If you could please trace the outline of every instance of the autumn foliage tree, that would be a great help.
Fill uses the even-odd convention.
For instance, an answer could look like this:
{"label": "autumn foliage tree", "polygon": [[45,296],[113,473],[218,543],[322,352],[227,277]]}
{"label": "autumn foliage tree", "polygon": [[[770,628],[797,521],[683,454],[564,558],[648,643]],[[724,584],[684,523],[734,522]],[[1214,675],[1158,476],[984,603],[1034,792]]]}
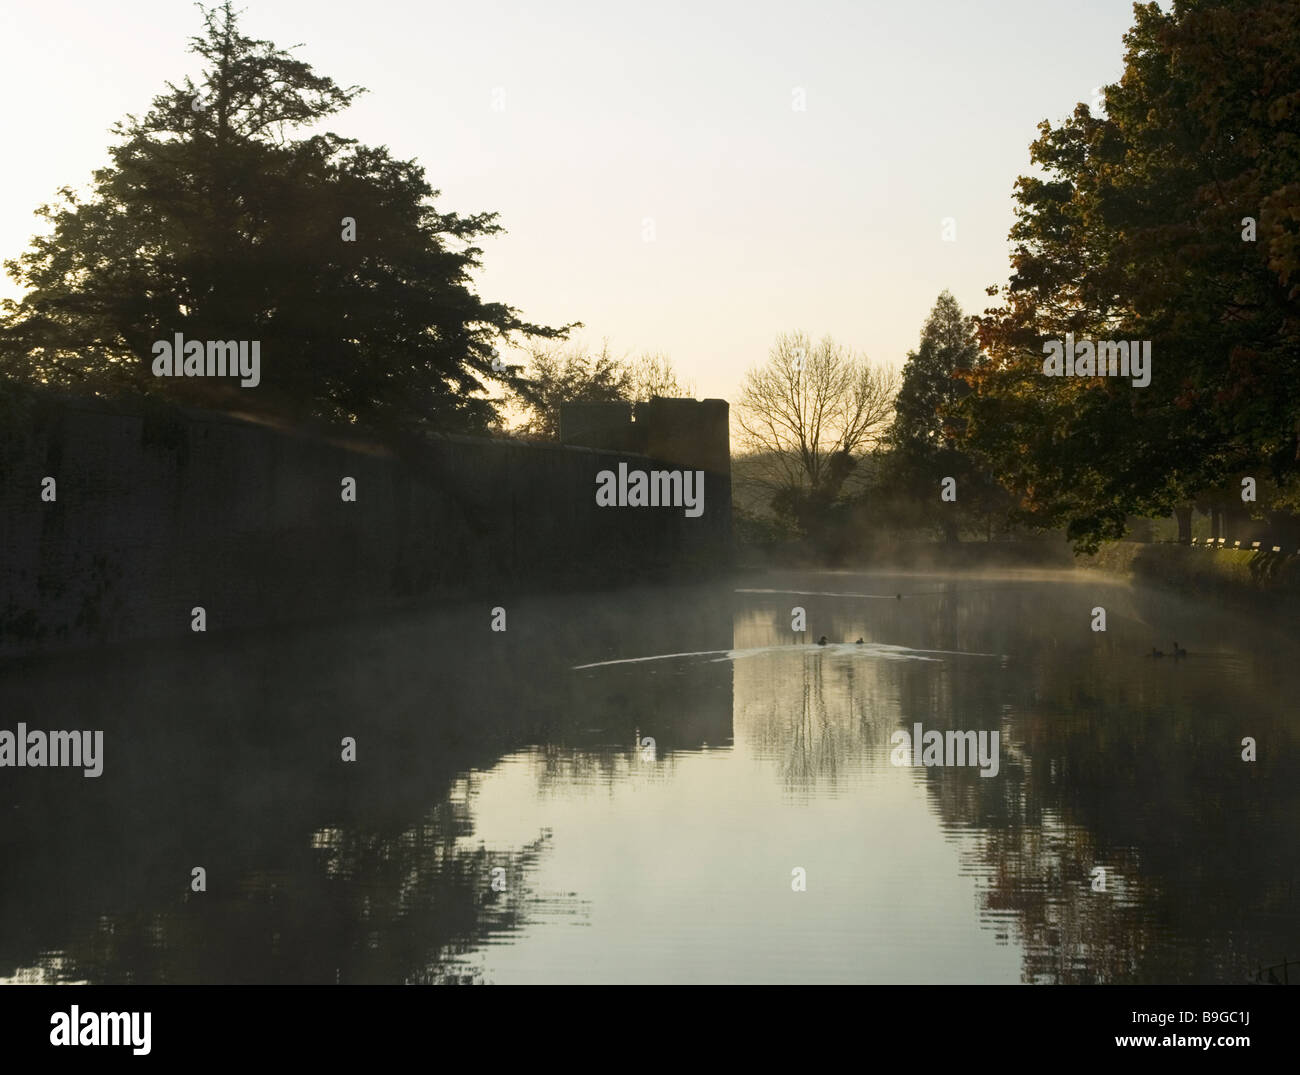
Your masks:
{"label": "autumn foliage tree", "polygon": [[[1169,13],[1153,3],[1136,5],[1121,81],[1105,88],[1104,115],[1081,104],[1061,127],[1042,123],[1030,157],[1043,173],[1017,181],[1013,273],[998,305],[979,320],[979,338],[988,359],[967,374],[973,392],[962,402],[966,445],[982,455],[1035,521],[1044,526],[1064,526],[1081,550],[1122,535],[1127,515],[1164,515],[1236,472],[1260,469],[1294,494],[1300,461],[1300,8],[1291,0],[1176,0]],[[1149,387],[1135,388],[1128,379],[1045,377],[1042,344],[1069,332],[1079,339],[1151,340],[1153,375]]]}

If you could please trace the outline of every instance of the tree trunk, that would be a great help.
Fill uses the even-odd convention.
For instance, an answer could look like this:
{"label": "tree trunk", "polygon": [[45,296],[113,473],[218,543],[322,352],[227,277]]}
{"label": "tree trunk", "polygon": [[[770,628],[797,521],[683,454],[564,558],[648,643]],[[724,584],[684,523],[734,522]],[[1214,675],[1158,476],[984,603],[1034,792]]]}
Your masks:
{"label": "tree trunk", "polygon": [[1191,536],[1192,513],[1193,509],[1191,504],[1176,506],[1174,512],[1178,527],[1178,541],[1183,544],[1190,544]]}

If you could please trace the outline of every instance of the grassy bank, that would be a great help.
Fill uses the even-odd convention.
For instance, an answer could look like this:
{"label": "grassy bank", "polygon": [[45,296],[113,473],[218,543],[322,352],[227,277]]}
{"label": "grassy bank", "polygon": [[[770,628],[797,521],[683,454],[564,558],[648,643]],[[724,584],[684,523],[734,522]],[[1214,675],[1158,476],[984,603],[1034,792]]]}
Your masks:
{"label": "grassy bank", "polygon": [[741,568],[829,568],[843,570],[891,569],[953,571],[1014,567],[1037,568],[1068,568],[1073,562],[1069,547],[1062,541],[1041,540],[949,543],[927,540],[906,541],[888,540],[871,543],[863,548],[835,554],[813,543],[750,544],[739,541],[736,550],[736,565]]}
{"label": "grassy bank", "polygon": [[1174,544],[1117,542],[1103,547],[1095,556],[1078,558],[1078,566],[1127,576],[1136,582],[1158,586],[1191,596],[1207,597],[1253,605],[1281,606],[1292,605],[1300,596],[1300,556],[1263,550],[1208,549]]}

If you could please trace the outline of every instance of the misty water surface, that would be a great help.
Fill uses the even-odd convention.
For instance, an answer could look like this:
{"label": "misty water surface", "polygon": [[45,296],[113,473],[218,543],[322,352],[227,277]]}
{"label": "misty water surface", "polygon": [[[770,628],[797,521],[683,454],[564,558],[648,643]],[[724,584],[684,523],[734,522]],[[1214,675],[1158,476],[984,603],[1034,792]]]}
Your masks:
{"label": "misty water surface", "polygon": [[[105,772],[5,769],[1,778],[0,977],[11,980],[93,982],[1241,982],[1253,968],[1299,954],[1300,793],[1295,708],[1300,679],[1295,638],[1235,613],[1132,589],[1101,575],[942,576],[783,572],[706,585],[494,601],[321,629],[185,638],[171,644],[6,664],[0,671],[3,728],[104,729]],[[894,767],[889,737],[919,721],[925,729],[999,731],[999,770]],[[507,632],[489,630],[495,604],[508,609]],[[790,631],[793,606],[807,609],[807,633]],[[190,892],[192,867],[207,870],[207,892]],[[1107,608],[1106,633],[1090,630],[1095,605]],[[356,738],[357,761],[341,761],[342,737]],[[1257,740],[1258,761],[1241,761],[1244,736]],[[1177,639],[1189,657],[1153,659]],[[791,891],[794,868],[806,870],[807,891]]]}

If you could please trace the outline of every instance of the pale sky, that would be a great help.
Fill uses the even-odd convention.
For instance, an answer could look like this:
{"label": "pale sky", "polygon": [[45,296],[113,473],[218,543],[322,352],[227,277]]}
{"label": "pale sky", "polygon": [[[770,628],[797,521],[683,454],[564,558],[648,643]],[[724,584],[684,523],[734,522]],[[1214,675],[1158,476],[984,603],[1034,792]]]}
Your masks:
{"label": "pale sky", "polygon": [[[1027,149],[1040,119],[1058,122],[1122,72],[1122,36],[1132,23],[1132,0],[943,0],[912,2],[658,0],[639,5],[580,0],[444,4],[389,0],[344,5],[322,0],[245,0],[243,32],[291,47],[320,73],[370,90],[327,127],[423,163],[444,212],[497,211],[508,234],[487,240],[478,292],[544,324],[584,321],[581,338],[594,346],[607,337],[615,354],[662,351],[700,396],[734,399],[743,370],[762,361],[781,331],[827,334],[878,362],[899,367],[941,289],[950,289],[968,314],[989,304],[983,288],[1006,281],[1014,180],[1029,169]],[[185,45],[201,26],[197,9],[179,0],[131,0],[111,6],[54,0],[0,7],[0,98],[8,103],[2,132],[7,166],[0,173],[0,258],[18,256],[40,223],[30,213],[63,185],[81,186],[107,158],[108,127],[129,112],[143,115],[155,93],[201,69]],[[956,220],[956,242],[940,239],[945,216]],[[13,280],[1,278],[0,296],[19,296]]]}

